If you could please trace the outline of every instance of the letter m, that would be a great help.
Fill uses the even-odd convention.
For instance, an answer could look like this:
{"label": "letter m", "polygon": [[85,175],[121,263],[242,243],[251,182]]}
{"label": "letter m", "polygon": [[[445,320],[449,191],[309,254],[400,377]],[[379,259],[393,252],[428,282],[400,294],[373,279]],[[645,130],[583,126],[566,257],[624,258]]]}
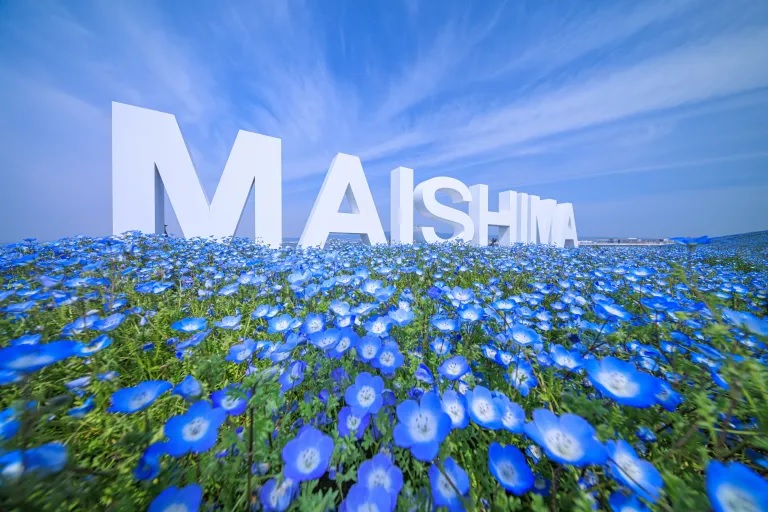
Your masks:
{"label": "letter m", "polygon": [[240,130],[237,135],[213,199],[209,204],[202,187],[175,117],[170,114],[120,103],[112,102],[112,172],[113,234],[119,234],[134,230],[150,233],[164,233],[164,192],[166,192],[185,237],[207,236],[222,237],[234,235],[244,210],[251,188],[255,187],[255,238],[273,247],[279,246],[282,241],[281,139]]}

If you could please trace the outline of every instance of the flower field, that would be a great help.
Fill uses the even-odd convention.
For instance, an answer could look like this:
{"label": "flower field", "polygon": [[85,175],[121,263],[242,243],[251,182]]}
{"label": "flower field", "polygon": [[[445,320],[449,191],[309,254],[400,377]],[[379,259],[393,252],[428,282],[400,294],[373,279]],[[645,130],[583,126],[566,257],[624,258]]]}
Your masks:
{"label": "flower field", "polygon": [[667,247],[558,249],[544,246],[476,247],[461,244],[368,247],[349,243],[330,244],[323,250],[269,249],[241,238],[218,242],[132,234],[117,238],[72,238],[45,243],[28,240],[0,250],[0,510],[289,510],[312,511],[475,510],[768,511],[768,238],[764,235],[722,240],[686,239]]}

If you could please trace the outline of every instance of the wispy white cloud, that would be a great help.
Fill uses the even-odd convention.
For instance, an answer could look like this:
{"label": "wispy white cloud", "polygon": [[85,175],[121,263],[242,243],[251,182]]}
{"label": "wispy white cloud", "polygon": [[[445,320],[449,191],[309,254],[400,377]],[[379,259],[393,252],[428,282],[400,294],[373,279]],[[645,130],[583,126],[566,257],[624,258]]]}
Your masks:
{"label": "wispy white cloud", "polygon": [[[570,84],[554,92],[523,98],[510,104],[471,116],[443,140],[435,139],[436,148],[427,156],[408,161],[409,166],[428,168],[473,158],[495,151],[506,151],[520,143],[665,109],[680,107],[768,86],[768,29],[762,28],[734,35],[722,36],[709,42],[688,46],[634,65],[609,71],[603,70],[580,83]],[[419,129],[429,133],[433,128],[425,126]],[[439,129],[437,133],[445,137],[445,132]]]}

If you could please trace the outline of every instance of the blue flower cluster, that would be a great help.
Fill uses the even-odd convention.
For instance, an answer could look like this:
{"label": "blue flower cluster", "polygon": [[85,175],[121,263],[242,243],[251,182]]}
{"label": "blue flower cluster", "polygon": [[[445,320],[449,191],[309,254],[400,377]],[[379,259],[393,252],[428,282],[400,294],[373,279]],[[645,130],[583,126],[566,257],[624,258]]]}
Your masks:
{"label": "blue flower cluster", "polygon": [[[690,502],[719,511],[768,509],[768,439],[764,400],[768,395],[768,275],[764,261],[707,238],[677,240],[680,246],[631,249],[563,249],[529,246],[475,248],[466,245],[369,247],[333,242],[325,251],[287,247],[274,251],[245,240],[184,240],[131,233],[118,237],[11,244],[0,251],[0,386],[0,486],[2,490],[62,473],[66,483],[103,481],[105,503],[123,496],[108,485],[134,486],[139,480],[152,499],[132,505],[157,510],[205,510],[230,506],[276,511],[310,508],[393,511],[421,507],[506,509],[542,495],[562,509],[579,499],[617,511],[678,508]],[[94,435],[104,452],[95,456]],[[219,475],[239,475],[221,482]]]}

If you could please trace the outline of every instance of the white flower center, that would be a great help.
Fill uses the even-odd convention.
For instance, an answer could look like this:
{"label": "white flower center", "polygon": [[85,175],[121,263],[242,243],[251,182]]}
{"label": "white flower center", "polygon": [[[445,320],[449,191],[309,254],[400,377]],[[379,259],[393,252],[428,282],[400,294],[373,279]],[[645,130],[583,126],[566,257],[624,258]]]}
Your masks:
{"label": "white flower center", "polygon": [[431,414],[422,412],[418,412],[410,418],[409,430],[413,439],[417,442],[430,442],[435,438],[436,432],[436,418]]}
{"label": "white flower center", "polygon": [[336,347],[337,352],[342,352],[346,350],[350,345],[350,339],[345,337],[340,340]]}
{"label": "white flower center", "polygon": [[453,424],[458,424],[462,419],[464,415],[464,411],[460,404],[455,402],[451,402],[453,403],[448,404],[445,411],[451,418]]}
{"label": "white flower center", "polygon": [[452,362],[448,364],[447,369],[447,373],[451,375],[456,375],[460,372],[461,368],[459,364],[455,362]]}
{"label": "white flower center", "polygon": [[506,484],[513,484],[517,482],[517,472],[514,466],[507,460],[504,460],[496,464],[496,467],[501,481]]}
{"label": "white flower center", "polygon": [[184,504],[178,503],[174,503],[165,508],[164,507],[163,512],[187,512],[189,511],[188,507]]}
{"label": "white flower center", "polygon": [[272,491],[269,496],[269,501],[273,508],[276,508],[278,503],[279,499],[283,497],[289,488],[289,481],[285,479],[280,485],[275,487]]}
{"label": "white flower center", "polygon": [[380,357],[380,361],[382,365],[387,366],[392,366],[394,363],[395,359],[394,355],[390,352],[384,352]]}
{"label": "white flower center", "polygon": [[518,420],[509,408],[507,408],[504,413],[502,417],[502,421],[505,426],[509,428],[513,428],[519,424]]}
{"label": "white flower center", "polygon": [[53,361],[53,357],[49,355],[43,354],[37,355],[28,355],[17,359],[10,364],[9,367],[19,370],[23,370],[30,367],[48,364]]}
{"label": "white flower center", "polygon": [[527,373],[518,369],[516,369],[510,372],[510,379],[515,386],[520,386],[525,384],[529,378]]}
{"label": "white flower center", "polygon": [[556,455],[566,460],[577,460],[583,454],[583,450],[578,442],[570,435],[560,430],[552,429],[545,433],[544,438],[547,447]]}
{"label": "white flower center", "polygon": [[376,469],[370,473],[368,479],[368,488],[381,487],[388,490],[391,484],[391,480],[387,472],[382,469]]}
{"label": "white flower center", "polygon": [[200,439],[206,434],[210,424],[208,420],[203,417],[196,417],[182,428],[182,436],[185,441],[190,442],[198,441]]}
{"label": "white flower center", "polygon": [[761,509],[753,496],[738,487],[728,484],[723,484],[718,487],[716,493],[717,499],[722,506],[724,511],[729,512],[759,512]]}
{"label": "white flower center", "polygon": [[363,353],[366,358],[371,358],[375,356],[376,352],[376,348],[372,345],[366,345],[363,349]]}
{"label": "white flower center", "polygon": [[142,407],[148,403],[152,400],[153,396],[149,391],[143,391],[138,394],[132,397],[129,403],[129,408],[134,410]]}
{"label": "white flower center", "polygon": [[366,408],[373,404],[376,396],[375,391],[371,386],[366,385],[360,388],[357,393],[357,400],[359,405]]}
{"label": "white flower center", "polygon": [[494,418],[495,414],[495,410],[493,404],[487,400],[481,399],[473,399],[472,409],[475,414],[480,420],[484,421],[488,421]]}
{"label": "white flower center", "polygon": [[631,481],[638,484],[642,483],[643,474],[636,461],[636,460],[626,453],[622,453],[613,458],[620,471]]}
{"label": "white flower center", "polygon": [[438,475],[438,480],[437,484],[441,494],[447,498],[457,495],[456,494],[454,487],[448,479],[444,476],[442,472]]}
{"label": "white flower center", "polygon": [[351,414],[347,417],[346,424],[347,428],[352,431],[356,431],[359,426],[361,423],[361,418],[352,414]]}
{"label": "white flower center", "polygon": [[221,403],[222,407],[226,410],[232,409],[237,406],[240,400],[240,398],[233,397],[227,396]]}
{"label": "white flower center", "polygon": [[628,379],[626,375],[617,371],[604,371],[599,373],[598,374],[596,380],[615,396],[624,397],[631,397],[637,395],[638,391],[638,384]]}
{"label": "white flower center", "polygon": [[245,359],[250,356],[250,351],[246,348],[242,348],[236,355],[236,359],[241,361]]}
{"label": "white flower center", "polygon": [[306,474],[308,474],[315,470],[320,465],[320,454],[318,450],[312,446],[299,452],[298,461],[299,470]]}

